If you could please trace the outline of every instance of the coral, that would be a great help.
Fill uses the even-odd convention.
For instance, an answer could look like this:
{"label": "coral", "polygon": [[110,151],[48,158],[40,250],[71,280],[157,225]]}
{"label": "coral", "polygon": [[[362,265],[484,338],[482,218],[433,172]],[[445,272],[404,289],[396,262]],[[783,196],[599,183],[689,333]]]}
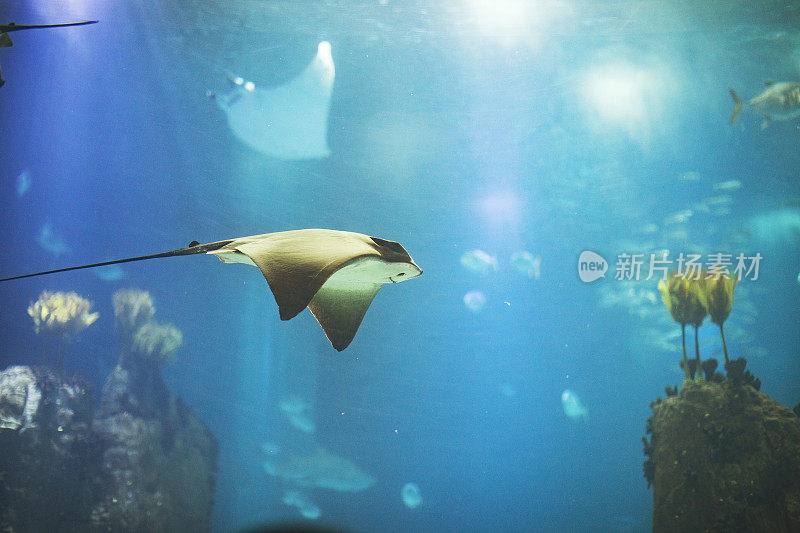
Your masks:
{"label": "coral", "polygon": [[696,359],[687,359],[685,360],[681,360],[679,364],[680,368],[684,370],[686,375],[688,375],[690,380],[693,379],[696,374],[697,368],[697,363]]}
{"label": "coral", "polygon": [[793,408],[793,412],[799,417],[800,417],[800,403]]}
{"label": "coral", "polygon": [[0,429],[25,430],[36,427],[32,416],[37,412],[41,398],[41,392],[36,385],[36,379],[30,368],[25,366],[13,366],[0,373]]}
{"label": "coral", "polygon": [[172,363],[174,359],[174,353],[181,345],[183,341],[182,332],[170,324],[159,324],[155,322],[148,322],[140,327],[135,333],[133,337],[133,350],[155,360],[161,366]]}
{"label": "coral", "polygon": [[55,334],[64,338],[68,338],[89,326],[97,320],[99,313],[90,313],[91,303],[74,292],[67,293],[43,291],[37,300],[29,305],[27,312],[34,322],[34,328],[37,334],[43,332]]}
{"label": "coral", "polygon": [[114,293],[113,298],[113,305],[116,318],[116,326],[123,336],[127,337],[131,335],[143,325],[152,321],[155,313],[155,308],[151,297],[148,292],[135,289],[123,289]]}
{"label": "coral", "polygon": [[[648,440],[644,435],[642,438],[643,446],[643,450],[646,457],[643,466],[644,476],[647,482],[647,489],[651,487],[655,477],[655,463],[652,458],[654,447],[652,440]],[[648,431],[649,434],[652,431]]]}
{"label": "coral", "polygon": [[718,362],[715,358],[711,358],[702,362],[701,366],[705,374],[706,380],[711,380],[718,366]]}
{"label": "coral", "polygon": [[724,365],[727,373],[727,379],[733,386],[738,387],[745,385],[751,386],[756,390],[760,390],[761,384],[760,379],[755,377],[750,371],[746,369],[747,360],[744,358],[740,358],[729,361]]}
{"label": "coral", "polygon": [[665,391],[668,398],[669,397],[677,395],[678,388],[677,385],[671,386],[670,387],[669,385],[665,387]]}

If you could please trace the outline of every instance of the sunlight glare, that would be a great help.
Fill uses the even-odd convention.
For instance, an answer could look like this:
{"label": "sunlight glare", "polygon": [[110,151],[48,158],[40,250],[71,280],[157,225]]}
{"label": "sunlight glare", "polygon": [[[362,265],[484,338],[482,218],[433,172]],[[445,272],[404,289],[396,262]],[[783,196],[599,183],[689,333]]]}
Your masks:
{"label": "sunlight glare", "polygon": [[594,66],[584,75],[580,90],[588,123],[594,121],[594,128],[605,131],[612,129],[622,130],[638,143],[647,144],[651,139],[653,129],[663,125],[665,104],[674,83],[666,68],[660,67],[637,66],[626,62],[618,61]]}
{"label": "sunlight glare", "polygon": [[484,36],[492,38],[504,45],[509,47],[525,44],[532,46],[538,45],[543,36],[544,31],[550,24],[558,8],[557,4],[550,0],[465,0],[471,17],[478,29]]}

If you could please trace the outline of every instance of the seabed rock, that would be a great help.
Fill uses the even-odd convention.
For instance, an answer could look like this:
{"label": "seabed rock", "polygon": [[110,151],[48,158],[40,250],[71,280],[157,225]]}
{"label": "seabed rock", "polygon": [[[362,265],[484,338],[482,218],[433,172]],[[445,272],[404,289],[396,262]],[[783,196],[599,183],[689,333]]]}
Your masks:
{"label": "seabed rock", "polygon": [[101,451],[101,442],[91,431],[92,397],[87,386],[75,380],[67,383],[48,370],[23,366],[13,366],[0,373],[0,531],[77,531],[86,528],[93,503],[96,487],[95,483],[100,473],[97,459]]}
{"label": "seabed rock", "polygon": [[107,381],[100,408],[95,415],[89,386],[76,380],[63,380],[48,370],[17,366],[0,372],[0,531],[209,531],[217,461],[217,440],[192,410],[169,394],[156,368],[131,367],[117,367]]}
{"label": "seabed rock", "polygon": [[735,382],[686,381],[678,394],[651,405],[653,412],[647,423],[650,440],[645,439],[645,475],[654,488],[653,532],[705,531],[744,532],[800,532],[800,420],[793,411],[739,380]]}

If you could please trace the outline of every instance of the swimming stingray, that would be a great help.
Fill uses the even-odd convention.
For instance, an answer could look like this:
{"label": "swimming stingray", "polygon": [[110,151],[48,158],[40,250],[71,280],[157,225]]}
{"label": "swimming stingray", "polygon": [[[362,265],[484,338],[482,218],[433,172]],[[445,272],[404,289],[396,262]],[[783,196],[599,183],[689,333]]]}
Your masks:
{"label": "swimming stingray", "polygon": [[288,160],[317,159],[327,157],[330,153],[327,143],[328,116],[335,72],[330,43],[324,41],[319,43],[316,57],[297,77],[280,86],[268,88],[257,87],[254,83],[238,77],[232,78],[234,85],[232,91],[226,94],[210,94],[227,116],[229,126],[238,139],[251,148],[272,157]]}
{"label": "swimming stingray", "polygon": [[[82,22],[57,24],[41,25],[17,25],[13,22],[6,25],[0,25],[0,47],[8,47],[13,46],[13,43],[7,32],[13,31],[31,29],[49,28],[84,25],[96,23],[98,21],[84,21]],[[5,82],[0,74],[0,87],[2,87]]]}
{"label": "swimming stingray", "polygon": [[33,273],[0,279],[4,281],[73,270],[142,260],[205,253],[215,255],[225,263],[241,263],[257,266],[265,278],[276,300],[281,320],[289,320],[308,307],[319,322],[334,348],[340,351],[349,345],[374,297],[385,283],[395,283],[419,276],[423,272],[399,243],[356,233],[323,229],[304,229],[244,237],[204,244],[194,241],[186,248],[160,253]]}
{"label": "swimming stingray", "polygon": [[[766,82],[766,89],[750,100],[745,103],[764,118],[760,129],[765,129],[772,119],[784,121],[791,120],[800,116],[800,83],[792,82]],[[733,89],[729,89],[735,105],[730,121],[731,125],[735,122],[743,105],[743,101]]]}

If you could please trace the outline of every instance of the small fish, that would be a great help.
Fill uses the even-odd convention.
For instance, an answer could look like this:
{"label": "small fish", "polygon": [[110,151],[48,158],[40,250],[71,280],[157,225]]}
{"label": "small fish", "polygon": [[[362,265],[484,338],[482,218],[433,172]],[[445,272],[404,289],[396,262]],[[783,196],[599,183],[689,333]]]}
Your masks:
{"label": "small fish", "polygon": [[687,209],[675,213],[666,217],[664,220],[664,225],[668,225],[684,223],[688,221],[691,216],[693,215],[693,211],[691,209]]}
{"label": "small fish", "polygon": [[502,395],[507,398],[513,398],[517,396],[517,390],[511,383],[505,382],[501,384],[500,389]]}
{"label": "small fish", "polygon": [[679,175],[679,181],[699,181],[701,178],[701,174],[696,171],[686,171]]}
{"label": "small fish", "polygon": [[419,488],[414,482],[408,482],[401,488],[401,498],[406,507],[413,509],[422,504],[422,496]]}
{"label": "small fish", "polygon": [[289,507],[296,507],[304,519],[315,520],[321,517],[321,511],[319,507],[311,501],[307,495],[297,490],[286,490],[282,498],[282,503]]}
{"label": "small fish", "polygon": [[42,249],[56,256],[60,256],[69,252],[70,252],[70,248],[61,237],[55,234],[50,224],[44,224],[36,238],[36,241]]}
{"label": "small fish", "polygon": [[479,249],[475,249],[464,253],[460,259],[460,263],[463,267],[472,272],[484,275],[488,273],[491,270],[498,271],[498,261],[495,257]]}
{"label": "small fish", "polygon": [[477,314],[485,307],[487,300],[486,296],[482,292],[478,291],[470,291],[463,296],[463,301],[468,310],[472,312]]}
{"label": "small fish", "polygon": [[719,182],[713,185],[713,190],[729,191],[733,191],[737,190],[741,188],[742,184],[739,180],[731,180],[727,181]]}
{"label": "small fish", "polygon": [[717,196],[709,197],[705,202],[710,206],[730,205],[734,199],[728,195],[719,195]]}
{"label": "small fish", "polygon": [[541,273],[540,269],[541,265],[541,257],[532,255],[532,254],[526,251],[519,251],[512,254],[511,259],[511,263],[515,270],[531,279],[539,279]]}
{"label": "small fish", "polygon": [[[800,83],[794,82],[781,82],[777,83],[767,82],[767,88],[746,103],[757,113],[764,118],[760,129],[765,129],[772,120],[788,121],[800,116]],[[735,105],[730,121],[731,126],[735,123],[744,102],[733,89],[729,89]]]}
{"label": "small fish", "polygon": [[118,281],[124,279],[126,275],[125,271],[117,265],[109,265],[104,267],[99,267],[93,271],[94,273],[100,280],[110,282]]}
{"label": "small fish", "polygon": [[21,197],[25,195],[31,187],[32,181],[28,170],[24,170],[16,177],[16,188],[17,196]]}
{"label": "small fish", "polygon": [[563,391],[561,398],[562,406],[564,412],[567,417],[573,420],[577,420],[588,421],[588,409],[583,404],[575,392],[568,389]]}
{"label": "small fish", "polygon": [[638,230],[640,233],[649,234],[657,233],[659,228],[657,227],[659,226],[654,223],[644,223]]}

